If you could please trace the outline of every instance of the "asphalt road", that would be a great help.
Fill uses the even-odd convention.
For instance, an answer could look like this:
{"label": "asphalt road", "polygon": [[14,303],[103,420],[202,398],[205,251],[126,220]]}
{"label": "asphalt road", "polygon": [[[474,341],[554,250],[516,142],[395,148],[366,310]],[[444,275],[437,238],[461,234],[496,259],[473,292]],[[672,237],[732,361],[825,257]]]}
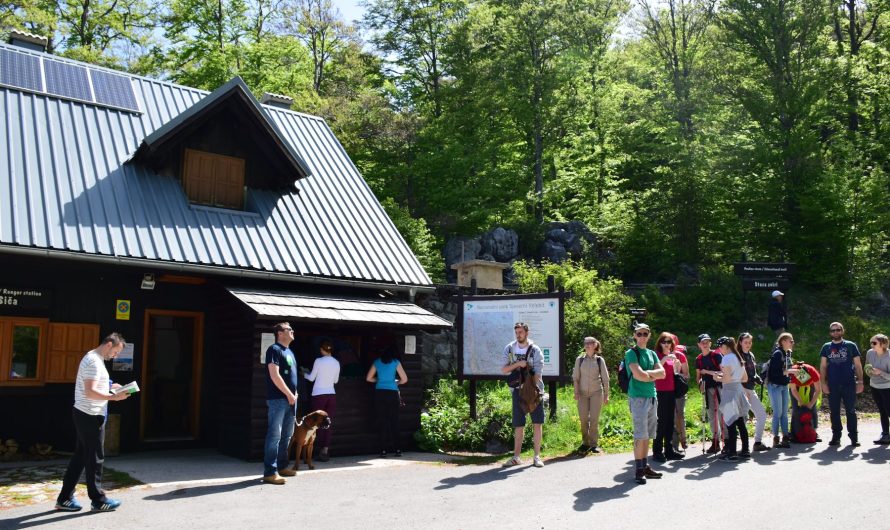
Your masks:
{"label": "asphalt road", "polygon": [[[890,528],[882,515],[890,471],[890,448],[872,445],[881,428],[873,423],[861,424],[862,447],[829,447],[825,443],[757,454],[750,462],[731,464],[701,455],[701,446],[692,447],[686,460],[655,467],[665,471],[665,478],[637,486],[632,480],[632,458],[627,454],[561,458],[548,461],[541,470],[527,465],[507,469],[497,465],[457,465],[432,462],[401,463],[397,467],[371,464],[298,475],[283,486],[262,485],[256,477],[231,474],[227,478],[176,484],[168,482],[115,495],[124,502],[119,512],[61,514],[44,505],[0,511],[0,528],[116,528],[187,529],[270,528],[523,528],[733,528],[750,527],[791,528]],[[160,469],[164,464],[159,461],[150,467]]]}

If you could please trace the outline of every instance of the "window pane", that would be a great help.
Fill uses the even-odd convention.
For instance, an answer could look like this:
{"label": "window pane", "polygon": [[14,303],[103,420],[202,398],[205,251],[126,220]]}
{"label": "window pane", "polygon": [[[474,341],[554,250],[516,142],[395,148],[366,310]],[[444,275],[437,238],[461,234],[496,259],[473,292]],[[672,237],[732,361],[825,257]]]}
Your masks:
{"label": "window pane", "polygon": [[40,328],[36,326],[13,326],[13,338],[12,361],[10,379],[33,379],[37,377],[37,368],[39,345],[39,340]]}

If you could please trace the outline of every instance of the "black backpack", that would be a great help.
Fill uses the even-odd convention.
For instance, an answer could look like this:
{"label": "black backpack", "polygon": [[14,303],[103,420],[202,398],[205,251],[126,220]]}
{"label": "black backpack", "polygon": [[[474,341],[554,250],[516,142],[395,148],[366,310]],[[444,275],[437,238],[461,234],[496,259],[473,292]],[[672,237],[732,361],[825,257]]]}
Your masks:
{"label": "black backpack", "polygon": [[618,365],[617,374],[618,384],[619,388],[623,393],[627,393],[629,388],[630,376],[626,364],[623,359]]}

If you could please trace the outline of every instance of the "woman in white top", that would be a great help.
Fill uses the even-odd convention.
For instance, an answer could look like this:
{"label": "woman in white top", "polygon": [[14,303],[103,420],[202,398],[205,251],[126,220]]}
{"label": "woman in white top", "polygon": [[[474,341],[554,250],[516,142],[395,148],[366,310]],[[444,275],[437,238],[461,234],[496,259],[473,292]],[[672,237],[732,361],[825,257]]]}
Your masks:
{"label": "woman in white top", "polygon": [[[722,356],[721,367],[722,375],[722,387],[720,391],[720,412],[727,427],[729,436],[725,446],[725,453],[718,459],[732,463],[740,458],[750,458],[748,435],[745,423],[749,410],[749,405],[742,384],[747,381],[747,374],[741,357],[736,348],[735,340],[730,337],[721,337],[716,343],[719,352]],[[742,441],[742,452],[737,454],[736,441],[739,436]]]}
{"label": "woman in white top", "polygon": [[[336,410],[336,396],[334,386],[338,381],[340,372],[340,363],[332,355],[332,343],[326,340],[321,343],[320,349],[321,357],[316,359],[311,372],[305,376],[307,380],[314,382],[310,407],[312,411],[324,410],[332,421]],[[322,462],[329,461],[329,448],[333,427],[318,430],[316,436],[316,445],[321,447],[321,453],[314,459]]]}
{"label": "woman in white top", "polygon": [[890,352],[888,352],[888,337],[883,334],[877,334],[870,339],[871,348],[866,353],[865,373],[869,376],[870,385],[874,400],[878,407],[882,429],[882,436],[873,443],[880,445],[890,445]]}

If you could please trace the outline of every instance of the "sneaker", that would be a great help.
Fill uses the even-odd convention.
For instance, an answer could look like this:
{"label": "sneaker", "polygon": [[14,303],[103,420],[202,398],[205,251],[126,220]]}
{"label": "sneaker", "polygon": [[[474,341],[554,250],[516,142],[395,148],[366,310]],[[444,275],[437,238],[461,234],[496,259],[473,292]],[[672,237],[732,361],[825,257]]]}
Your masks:
{"label": "sneaker", "polygon": [[832,437],[828,443],[829,446],[839,446],[840,444],[840,437]]}
{"label": "sneaker", "polygon": [[322,452],[322,453],[317,456],[314,460],[320,462],[326,462],[330,460],[330,458],[329,453]]}
{"label": "sneaker", "polygon": [[82,510],[82,505],[73,498],[71,498],[63,502],[57,502],[55,506],[55,510],[70,512],[76,512]]}
{"label": "sneaker", "polygon": [[728,462],[736,462],[740,459],[737,455],[728,453],[726,453],[717,458],[719,461]]}
{"label": "sneaker", "polygon": [[874,444],[879,445],[890,445],[890,434],[883,433],[880,438],[874,441]]}
{"label": "sneaker", "polygon": [[100,503],[92,502],[91,507],[92,511],[96,511],[107,512],[116,510],[121,504],[121,501],[116,500],[112,499],[106,499],[105,501]]}
{"label": "sneaker", "polygon": [[662,453],[654,453],[652,457],[652,459],[660,463],[665,463],[667,460],[666,456]]}
{"label": "sneaker", "polygon": [[278,473],[280,476],[285,477],[292,477],[296,475],[296,471],[294,469],[290,468],[286,468],[284,469],[280,469]]}
{"label": "sneaker", "polygon": [[589,452],[594,453],[600,453],[600,451],[597,446],[592,446],[589,451]]}
{"label": "sneaker", "polygon": [[753,447],[753,451],[756,452],[768,451],[770,448],[759,441],[754,443]]}
{"label": "sneaker", "polygon": [[857,439],[851,439],[849,445],[852,447],[857,447],[861,446],[860,441],[859,443]]}
{"label": "sneaker", "polygon": [[643,470],[644,476],[649,479],[658,479],[662,478],[663,474],[659,472],[654,471],[651,467],[647,465]]}
{"label": "sneaker", "polygon": [[263,477],[262,480],[263,483],[277,485],[284,485],[287,481],[277,473],[275,474]]}
{"label": "sneaker", "polygon": [[585,453],[591,450],[591,447],[585,444],[582,444],[578,447],[577,452],[580,453]]}
{"label": "sneaker", "polygon": [[719,444],[712,444],[708,450],[705,452],[708,454],[715,454],[720,453],[721,449],[720,450]]}
{"label": "sneaker", "polygon": [[685,458],[685,454],[683,454],[676,452],[670,451],[672,452],[669,452],[665,453],[665,458],[668,460],[681,460]]}
{"label": "sneaker", "polygon": [[533,466],[539,468],[544,467],[544,464],[540,456],[535,456],[533,459]]}
{"label": "sneaker", "polygon": [[647,483],[647,481],[644,471],[641,469],[637,469],[635,473],[635,483],[643,485]]}
{"label": "sneaker", "polygon": [[521,457],[515,456],[503,464],[504,467],[510,467],[519,465],[523,464],[520,458]]}

